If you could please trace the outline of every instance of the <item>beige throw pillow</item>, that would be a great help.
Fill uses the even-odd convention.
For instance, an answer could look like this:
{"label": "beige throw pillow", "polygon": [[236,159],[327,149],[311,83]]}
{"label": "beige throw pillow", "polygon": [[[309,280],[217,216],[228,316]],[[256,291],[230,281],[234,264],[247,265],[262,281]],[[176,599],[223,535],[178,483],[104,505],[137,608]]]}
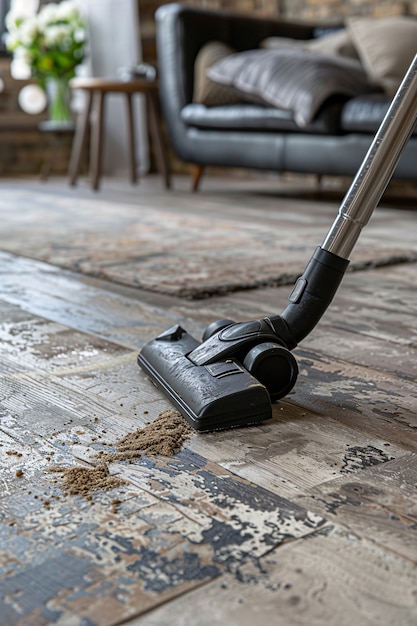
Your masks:
{"label": "beige throw pillow", "polygon": [[241,97],[233,87],[222,85],[211,80],[207,75],[207,70],[216,63],[226,57],[236,52],[236,50],[224,43],[217,41],[211,41],[204,45],[197,55],[194,67],[194,79],[193,102],[210,106],[217,106],[231,104],[241,101]]}
{"label": "beige throw pillow", "polygon": [[359,58],[358,53],[352,41],[352,39],[349,33],[346,29],[342,29],[333,33],[307,41],[305,48],[311,51],[326,54],[332,54],[357,59]]}
{"label": "beige throw pillow", "polygon": [[259,44],[259,47],[265,49],[269,49],[296,48],[303,49],[306,44],[306,40],[302,39],[298,40],[298,39],[283,37],[276,36],[272,36],[262,40]]}
{"label": "beige throw pillow", "polygon": [[335,32],[314,39],[304,40],[299,40],[283,37],[270,37],[265,39],[260,43],[260,47],[267,49],[296,48],[300,48],[319,53],[335,55],[358,59],[358,54],[349,33],[346,29],[340,29]]}
{"label": "beige throw pillow", "polygon": [[348,30],[357,49],[360,58],[370,78],[377,84],[391,97],[395,94],[407,70],[417,51],[417,20],[405,17],[395,17],[376,19],[375,18],[348,18],[347,23]]}

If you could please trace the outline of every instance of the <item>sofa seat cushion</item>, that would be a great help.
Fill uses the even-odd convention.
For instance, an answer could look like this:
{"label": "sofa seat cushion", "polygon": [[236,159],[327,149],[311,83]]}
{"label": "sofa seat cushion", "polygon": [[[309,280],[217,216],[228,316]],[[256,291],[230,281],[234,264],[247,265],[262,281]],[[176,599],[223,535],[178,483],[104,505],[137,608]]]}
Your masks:
{"label": "sofa seat cushion", "polygon": [[296,124],[290,111],[274,107],[270,107],[259,104],[245,104],[247,103],[209,107],[195,103],[187,105],[181,110],[181,119],[187,125],[205,129],[214,129],[252,131],[269,131],[304,132],[319,134],[337,133],[339,128],[340,110],[343,104],[339,101],[335,101],[327,106],[317,115],[315,119],[302,129]]}
{"label": "sofa seat cushion", "polygon": [[[366,96],[360,96],[350,99],[343,108],[340,120],[340,128],[343,133],[353,132],[370,133],[375,134],[389,108],[391,101],[386,95],[382,94],[374,94]],[[417,134],[416,128],[413,134]]]}

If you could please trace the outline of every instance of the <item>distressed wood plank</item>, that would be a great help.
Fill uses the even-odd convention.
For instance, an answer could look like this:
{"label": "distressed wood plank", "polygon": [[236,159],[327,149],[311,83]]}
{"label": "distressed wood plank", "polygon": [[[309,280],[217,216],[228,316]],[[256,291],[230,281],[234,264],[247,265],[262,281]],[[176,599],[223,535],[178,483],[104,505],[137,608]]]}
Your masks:
{"label": "distressed wood plank", "polygon": [[72,371],[83,371],[98,365],[105,368],[106,362],[118,358],[123,361],[123,356],[130,352],[127,349],[94,336],[81,333],[57,323],[31,316],[30,318],[19,321],[7,322],[3,320],[0,324],[0,340],[2,347],[2,356],[0,367],[5,373],[8,368],[12,371],[35,371],[41,369],[46,373],[67,370]]}
{"label": "distressed wood plank", "polygon": [[314,510],[363,537],[367,537],[381,547],[389,550],[417,564],[417,510],[416,489],[417,455],[411,453],[397,459],[393,459],[382,466],[368,468],[366,472],[332,480],[312,488],[309,495],[300,497],[299,501]]}
{"label": "distressed wood plank", "polygon": [[400,446],[391,444],[368,433],[361,432],[326,415],[290,402],[283,402],[274,407],[274,416],[272,420],[256,427],[231,432],[209,433],[204,436],[196,437],[186,444],[202,455],[239,475],[275,492],[290,498],[310,492],[312,488],[340,476],[361,474],[366,468],[386,463],[395,458],[400,458],[408,453]]}
{"label": "distressed wood plank", "polygon": [[[416,364],[417,360],[417,344],[400,345],[391,341],[387,337],[383,339],[376,339],[370,336],[356,334],[339,329],[337,333],[328,332],[326,336],[327,342],[323,341],[325,328],[321,335],[315,334],[305,342],[305,346],[312,352],[316,354],[323,354],[325,358],[332,358],[336,360],[342,360],[374,370],[387,373],[391,373],[399,378],[407,379],[411,381],[415,380],[417,372]],[[411,341],[414,336],[411,331],[409,335]]]}
{"label": "distressed wood plank", "polygon": [[58,516],[55,510],[58,506],[54,503],[47,510],[32,512],[17,536],[14,527],[2,526],[2,539],[8,548],[3,553],[3,564],[10,564],[1,583],[2,596],[0,607],[4,624],[53,624],[65,620],[77,624],[86,623],[106,626],[117,623],[122,619],[141,612],[220,574],[222,568],[212,565],[212,552],[204,545],[195,546],[174,529],[167,531],[165,525],[178,523],[181,516],[170,505],[152,504],[148,499],[143,508],[135,507],[114,513],[109,500],[95,503],[93,512],[91,506],[70,509],[62,502]]}
{"label": "distressed wood plank", "polygon": [[302,373],[293,396],[295,402],[308,409],[310,408],[328,415],[340,422],[400,446],[408,450],[416,450],[417,440],[415,433],[417,422],[417,415],[415,397],[415,382],[367,367],[358,366],[331,358],[299,350]]}
{"label": "distressed wood plank", "polygon": [[[62,496],[54,498],[49,494],[46,507],[38,507],[10,523],[11,510],[0,526],[3,549],[0,560],[0,610],[4,624],[60,624],[62,619],[107,626],[141,613],[228,571],[236,573],[245,563],[261,556],[285,540],[299,538],[324,525],[323,519],[286,500],[233,475],[195,454],[184,452],[173,458],[144,459],[131,467],[119,464],[117,470],[128,481],[126,486],[107,494],[96,494],[93,508],[79,497]],[[116,494],[121,504],[116,511],[110,505]],[[8,503],[13,505],[13,497],[9,496]]]}
{"label": "distressed wood plank", "polygon": [[[72,272],[64,271],[49,264],[22,258],[0,252],[0,298],[10,304],[14,305],[31,314],[56,322],[85,333],[94,334],[115,343],[129,347],[135,346],[139,348],[149,338],[158,334],[168,326],[178,322],[178,313],[132,298],[124,297],[103,287],[102,281],[100,288],[90,285],[89,281]],[[198,328],[192,320],[181,320],[194,329]]]}
{"label": "distressed wood plank", "polygon": [[233,626],[251,626],[255,624],[271,624],[283,626],[336,624],[342,626],[357,624],[364,626],[412,626],[417,619],[416,576],[416,565],[383,550],[364,539],[335,527],[285,545],[258,560],[247,564],[238,577],[228,575],[151,612],[146,615],[128,622],[129,626],[170,626],[175,619],[175,626],[205,626],[208,622]]}

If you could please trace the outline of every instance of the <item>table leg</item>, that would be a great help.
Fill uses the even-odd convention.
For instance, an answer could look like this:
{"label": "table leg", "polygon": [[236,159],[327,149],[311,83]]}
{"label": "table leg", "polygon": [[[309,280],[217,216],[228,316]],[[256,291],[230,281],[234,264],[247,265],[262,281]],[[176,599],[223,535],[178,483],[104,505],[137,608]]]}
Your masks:
{"label": "table leg", "polygon": [[102,154],[103,142],[103,130],[104,102],[105,92],[97,89],[94,94],[93,113],[93,119],[91,145],[90,164],[92,189],[97,190],[99,186],[99,182],[101,173]]}
{"label": "table leg", "polygon": [[69,171],[69,183],[72,187],[75,185],[79,174],[81,159],[87,135],[92,102],[92,92],[88,92],[86,95],[86,105],[83,112],[79,116],[77,122],[70,158]]}
{"label": "table leg", "polygon": [[132,94],[126,92],[127,116],[128,140],[129,159],[130,167],[130,175],[131,183],[135,185],[138,181],[137,172],[136,156],[135,151],[135,131],[133,114],[132,103]]}
{"label": "table leg", "polygon": [[148,91],[146,93],[147,110],[149,118],[150,131],[154,146],[156,159],[159,170],[163,176],[165,188],[170,189],[170,174],[168,161],[163,142],[161,131],[158,124],[157,109],[157,103],[155,93]]}
{"label": "table leg", "polygon": [[43,156],[41,165],[40,176],[40,180],[45,181],[47,180],[51,172],[53,159],[55,155],[55,136],[47,136],[47,144]]}

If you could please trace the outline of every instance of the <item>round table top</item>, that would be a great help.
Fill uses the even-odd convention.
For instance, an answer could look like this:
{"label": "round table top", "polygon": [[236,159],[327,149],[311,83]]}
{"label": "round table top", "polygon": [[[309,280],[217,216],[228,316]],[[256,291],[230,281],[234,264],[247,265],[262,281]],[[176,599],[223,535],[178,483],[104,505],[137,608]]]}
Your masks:
{"label": "round table top", "polygon": [[129,93],[142,92],[151,91],[157,89],[158,84],[156,80],[150,80],[138,78],[130,79],[109,78],[101,77],[78,77],[71,79],[70,84],[71,88],[80,89],[93,91]]}

